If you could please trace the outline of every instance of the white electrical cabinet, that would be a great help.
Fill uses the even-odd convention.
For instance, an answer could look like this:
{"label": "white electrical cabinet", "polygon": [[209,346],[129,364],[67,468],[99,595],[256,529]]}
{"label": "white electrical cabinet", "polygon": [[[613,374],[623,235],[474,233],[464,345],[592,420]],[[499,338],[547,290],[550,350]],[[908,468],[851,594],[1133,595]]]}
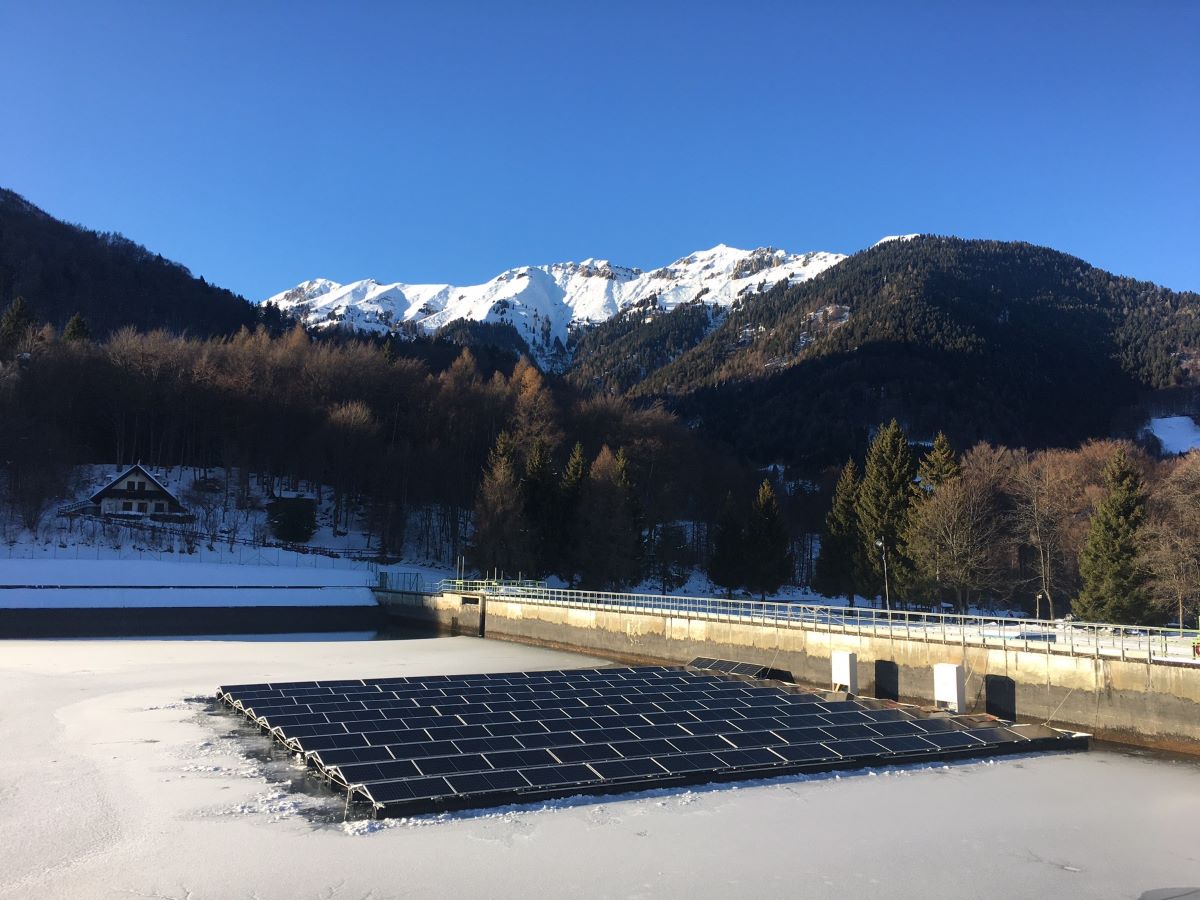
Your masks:
{"label": "white electrical cabinet", "polygon": [[962,665],[947,663],[939,663],[933,665],[934,683],[934,701],[937,706],[955,713],[964,713],[966,709],[966,698],[964,670]]}
{"label": "white electrical cabinet", "polygon": [[839,651],[835,650],[832,654],[832,684],[834,690],[844,690],[851,694],[858,694],[857,654],[849,651]]}

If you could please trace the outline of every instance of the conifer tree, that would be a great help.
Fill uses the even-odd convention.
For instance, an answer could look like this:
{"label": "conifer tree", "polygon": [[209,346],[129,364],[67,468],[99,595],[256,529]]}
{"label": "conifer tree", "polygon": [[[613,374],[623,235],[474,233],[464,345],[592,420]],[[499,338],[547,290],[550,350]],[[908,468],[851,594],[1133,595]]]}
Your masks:
{"label": "conifer tree", "polygon": [[540,577],[550,570],[554,562],[558,517],[556,487],[550,456],[542,439],[535,439],[532,446],[526,454],[522,490],[524,522],[527,528],[527,542],[530,560],[530,574]]}
{"label": "conifer tree", "polygon": [[650,546],[649,573],[656,583],[661,593],[666,594],[686,582],[693,562],[692,555],[683,528],[674,523],[666,523],[658,527]]}
{"label": "conifer tree", "polygon": [[1140,532],[1146,518],[1146,500],[1141,477],[1122,448],[1117,448],[1104,470],[1105,495],[1091,518],[1088,538],[1078,560],[1082,584],[1081,590],[1073,605],[1074,614],[1085,620],[1135,624],[1149,614],[1148,578],[1139,561]]}
{"label": "conifer tree", "polygon": [[732,590],[745,584],[745,534],[742,524],[735,511],[732,496],[727,495],[721,514],[716,526],[712,550],[709,561],[708,576],[714,584],[725,588],[728,595],[732,596]]}
{"label": "conifer tree", "polygon": [[569,585],[574,585],[579,572],[580,556],[583,550],[579,532],[579,509],[583,485],[588,475],[588,465],[584,455],[582,443],[576,442],[565,466],[559,486],[558,515],[559,530],[557,535],[554,567]]}
{"label": "conifer tree", "polygon": [[608,446],[603,446],[591,466],[582,491],[577,520],[580,549],[578,561],[582,584],[589,589],[625,588],[635,583],[640,578],[641,532],[632,514],[633,506],[630,497],[631,487],[622,475],[622,468]]}
{"label": "conifer tree", "polygon": [[513,439],[518,448],[524,452],[538,439],[551,451],[561,443],[562,432],[558,422],[558,413],[556,405],[542,375],[534,365],[522,356],[515,368],[510,383],[515,393],[513,413]]}
{"label": "conifer tree", "polygon": [[71,342],[83,342],[90,341],[92,336],[90,329],[82,315],[77,311],[68,321],[64,329],[62,337],[64,341]]}
{"label": "conifer tree", "polygon": [[766,593],[776,591],[792,575],[792,561],[789,551],[789,536],[781,515],[777,499],[769,480],[764,480],[758,489],[747,528],[745,549],[746,565],[745,583],[748,589],[759,594],[764,601]]}
{"label": "conifer tree", "polygon": [[625,511],[631,528],[634,533],[632,557],[630,561],[631,567],[636,568],[639,576],[644,559],[644,542],[643,537],[644,515],[631,472],[629,460],[624,447],[618,449],[614,460],[616,480],[623,494]]}
{"label": "conifer tree", "polygon": [[578,491],[587,475],[588,469],[581,442],[576,442],[573,448],[563,473],[562,486],[564,494],[568,495]]}
{"label": "conifer tree", "polygon": [[501,576],[514,577],[528,565],[526,546],[528,532],[524,516],[523,501],[513,445],[507,432],[502,431],[489,455],[483,480],[480,486],[475,508],[475,532],[471,550],[472,564],[485,575],[498,572]]}
{"label": "conifer tree", "polygon": [[862,543],[859,533],[857,514],[855,508],[859,486],[857,466],[851,458],[844,466],[834,491],[831,508],[826,517],[815,574],[814,583],[815,589],[830,596],[845,595],[852,607],[862,574]]}
{"label": "conifer tree", "polygon": [[930,492],[946,481],[957,476],[960,472],[960,467],[953,450],[945,434],[939,430],[929,451],[924,454],[918,466],[917,473],[918,481],[917,490],[924,493]]}
{"label": "conifer tree", "polygon": [[33,325],[32,315],[25,300],[22,296],[16,296],[0,318],[0,349],[12,349],[24,337]]}
{"label": "conifer tree", "polygon": [[856,507],[859,524],[860,546],[873,578],[875,590],[884,589],[884,556],[886,552],[889,587],[894,588],[911,575],[911,564],[904,554],[902,541],[913,496],[912,489],[915,469],[907,438],[894,418],[888,425],[882,427],[869,448],[863,479],[858,492]]}

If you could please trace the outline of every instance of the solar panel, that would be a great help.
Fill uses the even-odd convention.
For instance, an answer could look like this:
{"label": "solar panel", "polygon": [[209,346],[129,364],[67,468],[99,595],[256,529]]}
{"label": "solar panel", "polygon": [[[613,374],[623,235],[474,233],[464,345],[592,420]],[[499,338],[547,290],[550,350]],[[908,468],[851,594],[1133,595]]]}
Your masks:
{"label": "solar panel", "polygon": [[841,740],[857,738],[868,738],[877,736],[877,732],[873,731],[870,727],[860,724],[851,724],[847,725],[822,725],[822,730],[835,740]]}
{"label": "solar panel", "polygon": [[691,753],[659,758],[655,761],[669,772],[678,773],[714,772],[725,765],[713,753],[701,752],[699,753]]}
{"label": "solar panel", "polygon": [[637,759],[606,761],[593,763],[590,767],[605,780],[614,780],[664,775],[667,771],[652,758]]}
{"label": "solar panel", "polygon": [[451,741],[443,741],[439,742],[429,741],[425,742],[404,743],[385,747],[392,757],[399,759],[418,759],[423,757],[449,755],[459,752],[458,747]]}
{"label": "solar panel", "polygon": [[788,744],[801,744],[814,743],[828,740],[830,736],[828,732],[818,727],[792,727],[778,729],[774,732]]}
{"label": "solar panel", "polygon": [[319,751],[313,754],[323,767],[335,766],[348,763],[369,762],[378,762],[393,759],[392,754],[384,747],[364,747],[348,749],[335,749]]}
{"label": "solar panel", "polygon": [[937,745],[920,737],[912,736],[885,736],[874,739],[874,742],[882,746],[890,752],[932,752],[937,750]]}
{"label": "solar panel", "polygon": [[563,763],[590,762],[601,760],[621,759],[621,754],[610,745],[606,744],[596,744],[588,745],[582,744],[580,745],[551,748],[550,753]]}
{"label": "solar panel", "polygon": [[471,753],[477,752],[486,753],[522,749],[518,740],[512,736],[473,738],[453,741],[459,751]]}
{"label": "solar panel", "polygon": [[949,749],[975,746],[976,747],[984,746],[985,742],[964,731],[929,733],[923,737],[942,749]]}
{"label": "solar panel", "polygon": [[550,786],[575,785],[598,781],[602,778],[596,772],[586,765],[556,765],[525,770],[521,773],[532,786]]}
{"label": "solar panel", "polygon": [[338,767],[342,782],[351,784],[369,781],[381,781],[419,776],[420,772],[413,762],[406,760],[393,760],[389,762],[348,764]]}
{"label": "solar panel", "polygon": [[688,668],[628,667],[550,672],[237,685],[221,687],[218,696],[234,710],[267,727],[275,738],[303,756],[316,771],[367,804],[375,815],[413,814],[447,809],[490,806],[578,794],[709,782],[856,766],[1087,745],[1081,738],[1039,726],[1010,726],[988,717],[933,714],[887,702],[782,687],[760,681],[772,671],[754,664],[699,658]]}
{"label": "solar panel", "polygon": [[863,739],[859,740],[852,739],[835,741],[827,745],[842,757],[873,757],[885,752],[884,748],[875,741]]}
{"label": "solar panel", "polygon": [[892,736],[900,736],[919,735],[924,733],[915,721],[885,721],[883,722],[872,722],[869,727],[875,732],[881,735]]}
{"label": "solar panel", "polygon": [[418,778],[398,781],[389,781],[369,784],[365,792],[374,802],[382,804],[400,804],[406,801],[425,800],[452,795],[453,790],[444,778]]}
{"label": "solar panel", "polygon": [[825,744],[817,743],[807,743],[803,744],[791,744],[773,747],[771,751],[790,763],[816,763],[836,760],[841,758]]}
{"label": "solar panel", "polygon": [[612,746],[624,757],[658,756],[676,752],[674,747],[667,739],[649,739],[613,743]]}
{"label": "solar panel", "polygon": [[476,772],[492,768],[483,754],[461,754],[449,756],[435,756],[423,757],[416,760],[415,764],[423,775],[443,775],[456,772]]}
{"label": "solar panel", "polygon": [[447,776],[447,781],[456,794],[480,793],[529,787],[529,783],[518,771],[509,771],[463,774]]}
{"label": "solar panel", "polygon": [[770,731],[753,731],[751,732],[738,732],[725,735],[724,739],[734,746],[740,748],[763,747],[787,742],[783,739]]}
{"label": "solar panel", "polygon": [[759,679],[770,679],[788,681],[794,680],[789,672],[757,664],[701,657],[692,660],[689,664],[689,668],[719,672]]}
{"label": "solar panel", "polygon": [[701,751],[707,751],[729,749],[731,746],[730,742],[717,735],[701,735],[697,736],[670,739],[670,743],[681,752],[687,753]]}
{"label": "solar panel", "polygon": [[785,761],[781,757],[766,749],[753,749],[721,751],[712,754],[717,757],[725,767],[750,768],[778,765]]}

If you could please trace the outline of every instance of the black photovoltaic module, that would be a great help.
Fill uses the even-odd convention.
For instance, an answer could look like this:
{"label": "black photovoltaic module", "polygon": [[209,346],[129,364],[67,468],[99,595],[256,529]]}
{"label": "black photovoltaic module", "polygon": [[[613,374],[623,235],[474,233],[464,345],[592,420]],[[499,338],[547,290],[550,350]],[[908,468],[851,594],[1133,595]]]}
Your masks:
{"label": "black photovoltaic module", "polygon": [[217,694],[334,782],[384,816],[503,805],[582,794],[600,794],[869,766],[1087,746],[1085,737],[1040,726],[1012,725],[984,716],[948,716],[874,699],[827,699],[820,694],[722,673],[663,667],[613,668],[560,671],[280,683],[223,686]]}

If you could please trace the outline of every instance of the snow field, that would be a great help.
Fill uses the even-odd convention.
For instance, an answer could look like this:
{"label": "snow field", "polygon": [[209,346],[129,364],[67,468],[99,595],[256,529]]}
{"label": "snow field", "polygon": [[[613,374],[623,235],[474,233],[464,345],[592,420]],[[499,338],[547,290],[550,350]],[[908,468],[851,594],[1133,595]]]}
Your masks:
{"label": "snow field", "polygon": [[302,770],[262,752],[265,740],[238,735],[231,717],[209,714],[202,699],[223,683],[558,668],[598,664],[596,660],[520,645],[463,638],[368,643],[274,643],[183,641],[0,642],[0,740],[6,764],[0,768],[0,897],[77,898],[157,897],[224,898],[630,896],[681,897],[1124,897],[1197,883],[1193,830],[1200,794],[1200,767],[1192,763],[1100,751],[774,781],[715,788],[649,792],[627,798],[576,798],[547,805],[379,823],[341,820],[337,800],[288,789]]}

